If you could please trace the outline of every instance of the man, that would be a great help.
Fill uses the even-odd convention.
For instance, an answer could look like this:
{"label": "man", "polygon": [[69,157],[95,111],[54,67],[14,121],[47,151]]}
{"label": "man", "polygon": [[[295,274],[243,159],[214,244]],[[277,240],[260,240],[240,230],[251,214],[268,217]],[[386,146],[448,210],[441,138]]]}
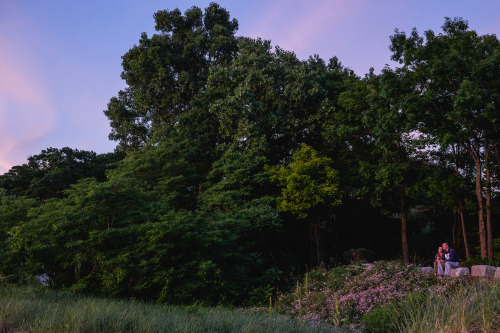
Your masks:
{"label": "man", "polygon": [[455,250],[451,249],[447,243],[443,243],[442,248],[443,246],[444,260],[445,258],[444,269],[444,273],[442,270],[442,266],[438,264],[438,275],[444,275],[451,276],[451,269],[453,268],[457,268],[459,265],[459,258]]}

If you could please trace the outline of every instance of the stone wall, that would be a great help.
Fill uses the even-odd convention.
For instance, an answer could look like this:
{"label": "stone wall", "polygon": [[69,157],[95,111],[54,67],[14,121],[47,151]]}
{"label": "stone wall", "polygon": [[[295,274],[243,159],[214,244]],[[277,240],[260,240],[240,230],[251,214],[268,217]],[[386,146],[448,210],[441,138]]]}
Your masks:
{"label": "stone wall", "polygon": [[[497,267],[485,265],[474,265],[471,269],[464,267],[459,267],[451,270],[451,276],[453,277],[468,276],[481,277],[496,278],[500,279],[500,267]],[[434,269],[431,267],[422,267],[421,269],[423,273],[430,274],[434,274]]]}

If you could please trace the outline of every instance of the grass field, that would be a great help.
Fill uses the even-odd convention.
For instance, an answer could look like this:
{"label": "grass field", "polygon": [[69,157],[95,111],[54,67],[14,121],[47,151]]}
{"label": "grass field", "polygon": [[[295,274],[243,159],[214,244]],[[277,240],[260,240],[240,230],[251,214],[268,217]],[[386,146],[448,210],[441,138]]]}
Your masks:
{"label": "grass field", "polygon": [[316,326],[289,319],[283,316],[270,312],[258,312],[238,309],[167,306],[148,304],[140,302],[117,300],[108,300],[89,297],[83,297],[52,291],[42,287],[26,287],[4,286],[0,288],[0,332],[52,332],[56,333],[73,332],[255,332],[342,332],[327,326]]}
{"label": "grass field", "polygon": [[[361,317],[361,322],[351,322],[352,326],[340,323],[341,328],[325,324],[316,325],[307,323],[307,318],[302,321],[279,314],[276,308],[253,310],[248,309],[212,308],[189,306],[172,306],[146,303],[128,300],[111,300],[54,291],[42,286],[0,286],[0,333],[9,332],[18,333],[55,332],[205,332],[325,332],[346,333],[355,328],[355,332],[405,332],[409,333],[440,332],[475,332],[500,333],[500,281],[483,279],[460,280],[448,279],[449,285],[445,288],[446,283],[435,285],[426,290],[420,290],[413,292],[404,298],[375,308]],[[318,301],[318,306],[324,303]]]}

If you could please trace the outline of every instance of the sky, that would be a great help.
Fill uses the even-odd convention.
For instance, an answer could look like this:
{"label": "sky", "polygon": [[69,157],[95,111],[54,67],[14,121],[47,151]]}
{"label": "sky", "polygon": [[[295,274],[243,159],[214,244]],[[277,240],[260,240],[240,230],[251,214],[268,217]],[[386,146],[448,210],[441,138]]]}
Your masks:
{"label": "sky", "polygon": [[[179,8],[183,12],[193,6],[205,9],[211,1],[167,0],[87,0],[83,1],[53,0],[0,0],[0,174],[7,172],[12,166],[24,164],[29,156],[39,154],[44,148],[69,148],[105,153],[113,151],[117,143],[107,140],[111,129],[104,112],[110,99],[127,86],[120,78],[122,56],[138,42],[142,31],[151,36],[155,33],[153,14],[159,10]],[[317,54],[326,61],[336,55],[344,66],[352,69],[358,76],[364,76],[372,66],[377,74],[387,64],[394,68],[395,64],[390,61],[389,38],[396,28],[409,33],[414,27],[421,33],[429,29],[439,33],[446,17],[461,17],[469,22],[469,27],[481,34],[500,34],[500,0],[421,0],[417,1],[397,0],[254,0],[250,1],[223,0],[216,2],[240,22],[237,35],[271,40],[272,45],[294,52],[301,60]]]}

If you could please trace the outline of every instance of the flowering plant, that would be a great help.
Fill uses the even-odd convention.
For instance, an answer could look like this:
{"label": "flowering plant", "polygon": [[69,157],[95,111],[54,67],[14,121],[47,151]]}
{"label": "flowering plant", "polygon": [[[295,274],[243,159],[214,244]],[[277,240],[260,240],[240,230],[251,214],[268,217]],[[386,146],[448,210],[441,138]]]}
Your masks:
{"label": "flowering plant", "polygon": [[369,312],[376,307],[383,306],[393,301],[403,301],[406,296],[415,291],[426,291],[429,287],[439,282],[434,278],[430,278],[422,273],[417,267],[392,261],[378,261],[372,267],[352,266],[337,267],[331,270],[319,269],[307,274],[301,285],[297,282],[297,287],[294,292],[283,296],[278,300],[282,311],[293,317],[315,323],[328,322],[337,326],[341,323],[359,323],[362,315]]}

